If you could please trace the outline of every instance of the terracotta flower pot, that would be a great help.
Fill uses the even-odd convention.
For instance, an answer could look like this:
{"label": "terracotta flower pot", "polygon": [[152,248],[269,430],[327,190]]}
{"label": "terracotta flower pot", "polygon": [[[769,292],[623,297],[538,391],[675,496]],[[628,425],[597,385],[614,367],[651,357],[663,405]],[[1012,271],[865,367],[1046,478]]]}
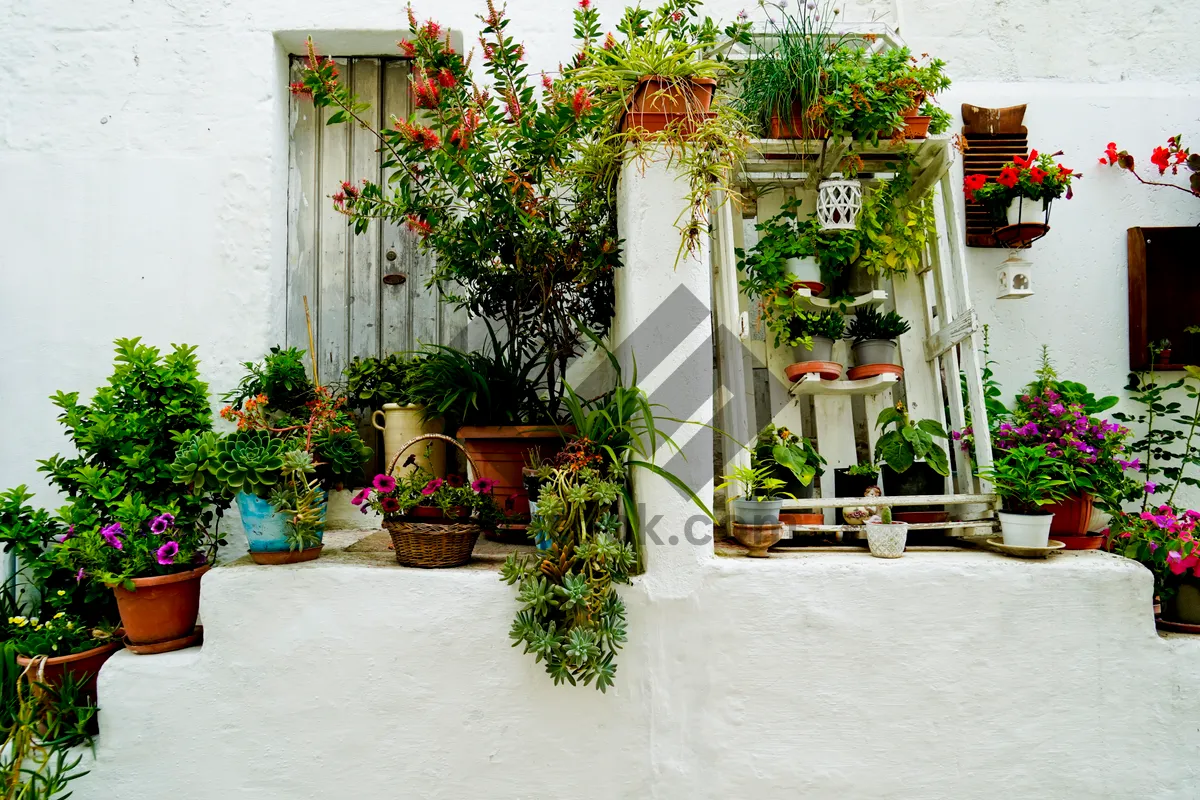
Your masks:
{"label": "terracotta flower pot", "polygon": [[790,525],[824,525],[824,514],[820,512],[781,512],[779,516],[779,522]]}
{"label": "terracotta flower pot", "polygon": [[778,114],[773,114],[770,123],[770,138],[777,139],[824,139],[829,137],[829,129],[820,123],[805,119],[804,110],[798,102],[794,102],[786,119]]}
{"label": "terracotta flower pot", "polygon": [[1073,537],[1082,537],[1087,535],[1093,508],[1094,501],[1092,495],[1085,493],[1081,493],[1056,504],[1045,506],[1043,510],[1054,515],[1050,531],[1051,535],[1063,535]]}
{"label": "terracotta flower pot", "polygon": [[715,115],[709,111],[717,82],[710,78],[694,78],[687,80],[669,80],[655,76],[647,76],[640,80],[633,96],[630,107],[622,122],[622,131],[641,129],[648,132],[659,132],[674,124],[681,126],[684,133],[690,132],[700,121],[710,119]]}
{"label": "terracotta flower pot", "polygon": [[127,641],[133,645],[158,645],[157,652],[165,652],[186,647],[193,639],[199,608],[201,578],[211,568],[208,564],[188,572],[134,579],[135,591],[128,591],[122,586],[113,587]]}
{"label": "terracotta flower pot", "polygon": [[[544,461],[556,455],[563,446],[563,436],[574,432],[573,428],[565,427],[560,430],[551,425],[527,425],[523,426],[464,426],[459,428],[458,438],[462,440],[467,454],[478,470],[475,479],[486,478],[497,482],[492,492],[497,501],[508,514],[527,521],[530,513],[528,495],[523,482],[522,469],[530,463],[534,455]],[[507,504],[511,497],[512,501],[511,510]]]}
{"label": "terracotta flower pot", "polygon": [[907,139],[924,139],[928,137],[929,133],[929,128],[932,121],[932,117],[926,116],[915,115],[905,117],[904,137]]}
{"label": "terracotta flower pot", "polygon": [[[123,643],[116,641],[78,653],[70,655],[47,658],[42,667],[35,667],[30,673],[33,680],[54,687],[60,686],[64,675],[70,674],[78,685],[82,681],[82,695],[80,699],[90,705],[95,705],[97,700],[97,684],[98,674],[102,666],[114,653],[123,648]],[[16,662],[23,670],[33,661],[33,657],[18,656]]]}
{"label": "terracotta flower pot", "polygon": [[464,507],[450,507],[449,513],[445,513],[439,508],[435,506],[417,506],[410,511],[407,516],[414,519],[419,519],[425,521],[451,519],[460,519],[468,516],[468,510]]}
{"label": "terracotta flower pot", "polygon": [[910,524],[939,523],[946,523],[949,519],[949,512],[943,511],[917,511],[910,510],[906,511],[894,511],[893,518],[896,522],[904,522]]}

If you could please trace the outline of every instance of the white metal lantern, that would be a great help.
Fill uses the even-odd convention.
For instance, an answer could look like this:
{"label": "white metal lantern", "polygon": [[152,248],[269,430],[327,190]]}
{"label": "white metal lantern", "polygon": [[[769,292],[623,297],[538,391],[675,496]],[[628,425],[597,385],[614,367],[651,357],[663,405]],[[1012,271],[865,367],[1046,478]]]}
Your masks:
{"label": "white metal lantern", "polygon": [[820,182],[818,193],[817,216],[823,230],[833,230],[854,229],[862,203],[862,187],[860,181],[853,179],[831,179]]}
{"label": "white metal lantern", "polygon": [[1033,294],[1031,278],[1031,263],[1013,251],[1008,257],[997,269],[997,299],[1017,299],[1027,297]]}

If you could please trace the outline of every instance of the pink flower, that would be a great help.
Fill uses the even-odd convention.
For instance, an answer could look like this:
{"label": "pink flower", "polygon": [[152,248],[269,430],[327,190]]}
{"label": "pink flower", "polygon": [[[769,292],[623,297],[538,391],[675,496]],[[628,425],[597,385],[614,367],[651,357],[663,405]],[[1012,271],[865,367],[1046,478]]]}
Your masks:
{"label": "pink flower", "polygon": [[434,494],[443,485],[444,481],[439,478],[434,478],[427,483],[425,487],[421,490],[421,494],[427,496]]}
{"label": "pink flower", "polygon": [[1146,494],[1154,494],[1157,488],[1157,483],[1151,481],[1147,481],[1144,488]]}
{"label": "pink flower", "polygon": [[396,489],[396,482],[395,478],[387,474],[377,474],[373,481],[373,486],[376,491],[383,493],[390,493]]}
{"label": "pink flower", "polygon": [[[369,486],[359,491],[350,501],[352,505],[359,506],[364,505],[369,498],[371,490]],[[365,507],[361,510],[366,514],[366,509]]]}
{"label": "pink flower", "polygon": [[175,558],[179,552],[179,544],[174,541],[170,541],[158,548],[156,554],[158,563],[165,566],[173,564]]}
{"label": "pink flower", "polygon": [[490,493],[497,484],[496,480],[488,478],[480,478],[471,483],[472,490],[477,494],[481,494]]}
{"label": "pink flower", "polygon": [[84,568],[80,568],[76,574],[75,578],[78,584],[86,575]]}

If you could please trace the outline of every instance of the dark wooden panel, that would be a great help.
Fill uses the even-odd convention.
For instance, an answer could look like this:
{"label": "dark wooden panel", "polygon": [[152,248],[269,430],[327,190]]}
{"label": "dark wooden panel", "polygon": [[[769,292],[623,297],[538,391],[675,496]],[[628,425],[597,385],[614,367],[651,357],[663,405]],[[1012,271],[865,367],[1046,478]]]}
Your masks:
{"label": "dark wooden panel", "polygon": [[[994,180],[1006,163],[1011,162],[1016,155],[1025,155],[1028,151],[1028,133],[1022,122],[1026,107],[1022,105],[995,109],[962,104],[963,126],[962,135],[966,148],[963,154],[965,175],[983,174]],[[993,226],[991,219],[982,208],[968,204],[965,230],[966,242],[969,247],[1002,248],[992,234]]]}
{"label": "dark wooden panel", "polygon": [[1131,370],[1140,371],[1150,368],[1149,344],[1165,339],[1171,342],[1171,357],[1168,362],[1158,365],[1158,369],[1181,369],[1186,364],[1200,364],[1200,334],[1185,333],[1186,328],[1200,325],[1200,227],[1135,227],[1128,230],[1129,340]]}

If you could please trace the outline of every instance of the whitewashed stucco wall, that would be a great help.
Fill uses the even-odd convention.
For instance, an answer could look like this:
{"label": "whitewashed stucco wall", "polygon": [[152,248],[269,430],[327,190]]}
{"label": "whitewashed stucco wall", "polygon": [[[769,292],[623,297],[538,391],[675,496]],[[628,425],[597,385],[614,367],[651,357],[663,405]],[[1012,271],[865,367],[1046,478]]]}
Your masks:
{"label": "whitewashed stucco wall", "polygon": [[[657,593],[653,575],[629,592],[632,636],[615,696],[550,687],[530,659],[506,648],[512,595],[487,572],[418,573],[324,563],[283,570],[220,569],[206,579],[204,609],[210,640],[202,650],[150,659],[120,654],[100,679],[106,719],[94,775],[79,797],[318,797],[357,787],[361,797],[692,797],[850,796],[855,797],[1189,797],[1195,788],[1196,642],[1155,638],[1149,617],[1150,576],[1134,565],[1093,553],[1035,566],[972,553],[915,555],[893,565],[853,556],[814,556],[767,564],[693,561],[690,594]],[[345,53],[377,51],[403,25],[397,4],[305,0],[3,3],[0,45],[9,57],[0,113],[0,413],[12,423],[0,446],[0,485],[41,484],[32,461],[64,447],[47,395],[57,389],[89,390],[108,374],[114,336],[196,343],[215,392],[231,386],[243,361],[281,338],[286,168],[285,45],[308,31],[337,31]],[[989,293],[996,252],[969,255],[978,312],[991,325],[1000,380],[1013,391],[1031,374],[1039,342],[1051,340],[1063,372],[1107,393],[1122,387],[1126,370],[1124,229],[1133,224],[1191,224],[1197,213],[1189,198],[1150,192],[1091,165],[1111,138],[1141,153],[1176,131],[1200,145],[1200,64],[1188,55],[1200,21],[1165,13],[1152,3],[940,2],[900,2],[901,31],[915,48],[946,56],[958,81],[946,104],[1028,102],[1032,143],[1086,170],[1077,198],[1056,208],[1054,234],[1036,247],[1039,292],[1030,300],[998,305]],[[533,69],[550,68],[569,54],[571,1],[515,2],[512,34],[526,41]],[[444,0],[434,9],[442,22],[471,33],[479,3]],[[851,7],[855,16],[896,13],[883,3]],[[742,4],[720,1],[712,11],[731,17]]]}

